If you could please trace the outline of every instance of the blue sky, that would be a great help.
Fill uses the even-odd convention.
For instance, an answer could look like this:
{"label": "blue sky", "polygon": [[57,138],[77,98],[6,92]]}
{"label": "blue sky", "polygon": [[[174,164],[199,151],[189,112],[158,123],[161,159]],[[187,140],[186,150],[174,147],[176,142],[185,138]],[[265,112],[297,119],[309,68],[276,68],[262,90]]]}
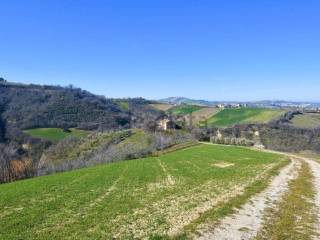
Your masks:
{"label": "blue sky", "polygon": [[173,96],[182,96],[200,99],[219,100],[251,100],[274,99],[320,101],[320,0],[254,0],[238,1],[224,0],[163,0],[159,1],[123,0],[102,1],[92,0],[50,0],[1,0],[0,5],[0,75],[9,80],[18,82],[63,85],[71,84],[108,97],[132,97],[139,96],[155,99]]}

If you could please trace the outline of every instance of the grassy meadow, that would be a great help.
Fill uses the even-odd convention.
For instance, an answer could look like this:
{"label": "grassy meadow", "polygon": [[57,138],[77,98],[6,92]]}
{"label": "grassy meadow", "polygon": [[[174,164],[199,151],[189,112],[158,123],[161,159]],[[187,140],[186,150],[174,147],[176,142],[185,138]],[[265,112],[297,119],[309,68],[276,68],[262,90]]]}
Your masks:
{"label": "grassy meadow", "polygon": [[23,131],[26,133],[34,137],[42,138],[55,142],[59,141],[69,136],[84,137],[88,135],[89,133],[88,131],[71,128],[69,133],[62,130],[64,129],[59,128],[36,128],[34,129],[30,129]]}
{"label": "grassy meadow", "polygon": [[236,124],[245,123],[265,123],[277,118],[281,116],[284,112],[280,110],[273,109],[255,108],[238,108],[236,109],[225,109],[219,112],[208,119],[207,123],[212,126],[223,127],[231,126]]}
{"label": "grassy meadow", "polygon": [[199,225],[211,220],[231,210],[234,206],[228,202],[234,199],[244,199],[237,196],[249,192],[253,194],[261,188],[256,188],[258,182],[265,184],[273,171],[288,162],[283,156],[262,152],[240,147],[203,144],[154,157],[125,161],[31,179],[0,185],[0,222],[5,224],[0,224],[0,239],[127,239],[162,238],[192,233]]}

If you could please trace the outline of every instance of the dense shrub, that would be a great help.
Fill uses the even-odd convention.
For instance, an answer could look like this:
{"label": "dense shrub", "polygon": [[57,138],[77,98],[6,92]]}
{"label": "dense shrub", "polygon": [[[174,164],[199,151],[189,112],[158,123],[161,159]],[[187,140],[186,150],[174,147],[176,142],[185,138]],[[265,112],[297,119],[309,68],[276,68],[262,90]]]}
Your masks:
{"label": "dense shrub", "polygon": [[285,151],[296,152],[304,150],[308,150],[320,152],[320,129],[304,129],[296,128],[292,126],[280,124],[272,125],[262,126],[260,131],[260,135],[261,141],[265,147],[275,150]]}
{"label": "dense shrub", "polygon": [[[305,150],[320,152],[320,129],[307,129],[297,128],[291,125],[287,124],[293,113],[290,113],[280,120],[267,124],[251,124],[237,125],[229,128],[219,129],[219,131],[222,137],[218,138],[218,129],[212,129],[202,130],[201,138],[204,139],[209,138],[215,143],[231,144],[239,144],[236,139],[244,139],[249,142],[243,145],[261,144],[268,149],[291,152],[297,152]],[[254,134],[258,132],[258,135]]]}

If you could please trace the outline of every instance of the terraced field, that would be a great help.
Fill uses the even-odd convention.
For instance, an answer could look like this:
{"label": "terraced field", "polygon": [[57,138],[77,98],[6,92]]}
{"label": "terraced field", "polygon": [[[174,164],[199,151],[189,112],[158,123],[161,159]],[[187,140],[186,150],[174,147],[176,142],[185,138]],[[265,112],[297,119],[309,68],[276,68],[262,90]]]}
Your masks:
{"label": "terraced field", "polygon": [[286,157],[271,153],[266,153],[239,147],[209,145],[202,144],[173,152],[160,156],[121,162],[95,167],[0,185],[0,222],[5,224],[0,224],[0,239],[119,239],[137,239],[150,238],[157,239],[175,236],[188,237],[192,235],[200,225],[221,217],[233,211],[234,207],[239,206],[251,196],[266,187],[268,180],[279,168],[287,163]]}
{"label": "terraced field", "polygon": [[225,109],[212,116],[212,117],[208,119],[207,123],[212,126],[223,127],[231,126],[236,124],[247,123],[265,123],[277,118],[284,114],[284,111],[280,110],[273,109],[255,108],[241,108],[237,109]]}
{"label": "terraced field", "polygon": [[61,140],[69,136],[84,137],[88,135],[90,133],[87,131],[71,128],[73,129],[70,129],[70,132],[66,132],[59,128],[37,128],[33,129],[25,130],[24,132],[34,137],[43,138],[52,141],[56,142]]}

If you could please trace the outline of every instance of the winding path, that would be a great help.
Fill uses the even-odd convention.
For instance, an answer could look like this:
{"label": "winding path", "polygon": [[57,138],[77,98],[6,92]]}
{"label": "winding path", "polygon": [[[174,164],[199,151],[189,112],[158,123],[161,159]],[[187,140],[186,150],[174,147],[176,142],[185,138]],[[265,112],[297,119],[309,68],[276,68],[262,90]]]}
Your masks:
{"label": "winding path", "polygon": [[[262,192],[253,197],[240,209],[234,214],[224,218],[214,226],[209,226],[203,230],[201,230],[201,235],[197,239],[206,240],[210,239],[217,240],[245,240],[254,238],[263,225],[263,217],[266,209],[277,203],[288,189],[288,183],[298,175],[298,171],[301,165],[301,161],[307,162],[315,178],[314,182],[317,193],[315,200],[315,208],[318,212],[319,220],[315,229],[320,229],[320,164],[308,158],[298,156],[291,154],[281,153],[291,158],[291,163],[281,170],[279,174],[273,179],[268,187]],[[279,153],[280,152],[268,151],[269,152]]]}

